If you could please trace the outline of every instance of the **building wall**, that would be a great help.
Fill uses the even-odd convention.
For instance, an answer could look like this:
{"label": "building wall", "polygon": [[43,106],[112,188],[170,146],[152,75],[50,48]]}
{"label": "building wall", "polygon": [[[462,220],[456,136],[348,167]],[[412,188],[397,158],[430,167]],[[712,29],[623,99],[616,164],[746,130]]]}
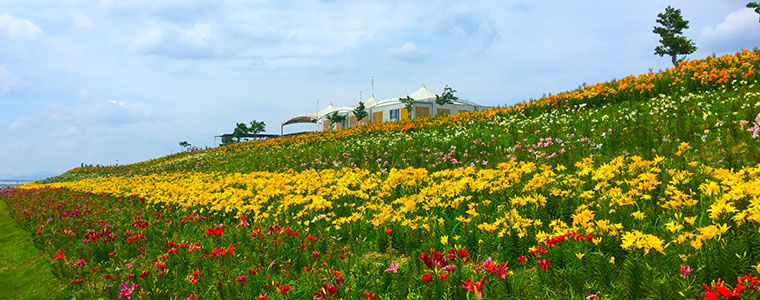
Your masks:
{"label": "building wall", "polygon": [[357,126],[357,119],[355,115],[351,114],[349,117],[349,127],[353,127]]}
{"label": "building wall", "polygon": [[405,108],[401,108],[400,111],[400,118],[402,121],[406,120],[410,120],[410,112],[412,111],[409,111]]}
{"label": "building wall", "polygon": [[[337,125],[336,128],[348,128],[370,123],[391,122],[390,117],[390,110],[399,109],[399,114],[400,120],[409,120],[409,115],[403,103],[392,103],[381,106],[377,106],[367,109],[368,115],[361,122],[357,122],[356,117],[350,112],[345,113],[347,120]],[[479,106],[459,104],[448,104],[441,106],[433,102],[421,101],[415,103],[412,115],[415,118],[426,118],[434,116],[439,113],[446,114],[455,114],[462,111],[483,110],[489,108],[484,106]],[[329,130],[331,129],[329,120],[323,120],[323,130]]]}
{"label": "building wall", "polygon": [[378,123],[386,121],[383,118],[383,111],[373,111],[372,115],[372,123]]}
{"label": "building wall", "polygon": [[415,107],[414,110],[415,118],[426,118],[430,116],[430,107],[425,107],[419,106],[421,107]]}

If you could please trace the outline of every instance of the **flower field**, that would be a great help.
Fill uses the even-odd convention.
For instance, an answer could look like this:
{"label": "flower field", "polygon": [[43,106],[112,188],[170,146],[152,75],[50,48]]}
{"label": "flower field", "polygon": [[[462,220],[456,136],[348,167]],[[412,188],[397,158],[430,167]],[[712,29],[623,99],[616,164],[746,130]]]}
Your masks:
{"label": "flower field", "polygon": [[32,243],[49,256],[55,275],[69,286],[66,291],[75,298],[217,299],[760,299],[760,75],[760,51],[743,51],[733,55],[685,62],[676,68],[602,83],[506,108],[245,143],[204,151],[183,153],[127,166],[74,169],[54,179],[0,192],[18,226],[32,234]]}

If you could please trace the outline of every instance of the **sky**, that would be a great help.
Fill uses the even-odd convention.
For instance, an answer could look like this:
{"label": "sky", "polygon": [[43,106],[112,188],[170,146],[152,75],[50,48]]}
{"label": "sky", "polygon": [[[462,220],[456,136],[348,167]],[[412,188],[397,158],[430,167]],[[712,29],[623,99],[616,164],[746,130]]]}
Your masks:
{"label": "sky", "polygon": [[[699,49],[688,58],[702,58],[711,54],[721,55],[760,46],[760,16],[745,6],[747,1],[722,0],[642,1],[337,1],[238,1],[232,0],[182,1],[178,0],[20,1],[0,0],[0,178],[40,172],[54,174],[85,164],[121,164],[137,162],[181,151],[180,140],[202,147],[215,146],[215,135],[231,132],[237,122],[265,121],[269,133],[279,133],[282,120],[294,115],[312,112],[327,105],[350,106],[369,97],[374,77],[374,95],[379,99],[405,96],[424,84],[439,95],[446,84],[456,89],[458,97],[491,106],[506,106],[547,94],[574,89],[584,82],[589,84],[671,67],[670,59],[652,54],[660,39],[652,32],[657,15],[669,5],[680,9],[691,27],[683,33],[694,41]],[[315,129],[313,124],[285,126],[285,133]]]}

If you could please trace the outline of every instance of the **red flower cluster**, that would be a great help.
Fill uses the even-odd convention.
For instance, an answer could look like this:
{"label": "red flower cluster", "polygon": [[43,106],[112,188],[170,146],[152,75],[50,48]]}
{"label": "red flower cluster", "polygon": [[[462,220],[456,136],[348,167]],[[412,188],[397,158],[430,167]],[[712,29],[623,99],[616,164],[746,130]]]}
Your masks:
{"label": "red flower cluster", "polygon": [[223,229],[224,225],[223,224],[219,224],[218,226],[207,229],[206,237],[208,237],[212,235],[217,235],[222,236],[224,233]]}
{"label": "red flower cluster", "polygon": [[737,278],[737,284],[734,289],[730,289],[726,286],[724,281],[719,278],[714,286],[710,286],[703,284],[705,291],[703,300],[719,300],[719,296],[725,299],[740,299],[742,293],[748,290],[756,290],[760,282],[759,280],[752,275],[748,275]]}
{"label": "red flower cluster", "polygon": [[210,254],[202,254],[201,257],[218,257],[225,256],[228,254],[234,254],[235,250],[233,244],[229,244],[229,245],[226,249],[224,248],[214,248]]}
{"label": "red flower cluster", "polygon": [[197,283],[199,274],[199,270],[197,268],[188,278],[189,281],[193,284]]}
{"label": "red flower cluster", "polygon": [[556,244],[564,241],[568,238],[571,237],[576,240],[581,241],[590,241],[594,238],[593,237],[592,235],[585,235],[575,232],[567,232],[566,234],[558,236],[551,238],[551,240],[548,236],[545,241],[546,246],[550,249]]}
{"label": "red flower cluster", "polygon": [[499,277],[503,279],[507,279],[505,278],[511,275],[506,271],[510,268],[508,267],[509,261],[504,262],[506,263],[501,264],[493,263],[495,262],[489,260],[485,263],[484,268],[487,272],[493,273],[495,277]]}
{"label": "red flower cluster", "polygon": [[426,266],[430,269],[440,269],[444,268],[448,266],[448,262],[445,256],[440,252],[432,249],[428,252],[423,252],[418,258],[423,261]]}
{"label": "red flower cluster", "polygon": [[63,259],[67,256],[64,253],[64,249],[60,249],[56,254],[54,254],[53,258],[57,260]]}
{"label": "red flower cluster", "polygon": [[334,295],[337,292],[338,288],[337,286],[330,284],[326,285],[323,285],[318,292],[316,292],[314,297],[312,298],[315,299],[325,299],[330,296]]}

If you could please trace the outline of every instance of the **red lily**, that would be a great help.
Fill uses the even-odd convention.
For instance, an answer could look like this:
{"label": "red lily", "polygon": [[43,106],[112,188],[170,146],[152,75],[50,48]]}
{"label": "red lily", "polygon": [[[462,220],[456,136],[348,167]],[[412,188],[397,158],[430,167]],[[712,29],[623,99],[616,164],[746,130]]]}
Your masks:
{"label": "red lily", "polygon": [[523,254],[523,256],[521,256],[517,258],[520,263],[523,264],[526,262],[526,258]]}
{"label": "red lily", "polygon": [[549,266],[550,264],[550,260],[545,259],[541,259],[543,260],[538,261],[538,263],[540,267],[543,271],[548,271]]}
{"label": "red lily", "polygon": [[506,271],[510,268],[508,266],[509,262],[508,261],[503,264],[497,266],[493,271],[494,276],[504,279],[509,276],[510,276],[508,272]]}
{"label": "red lily", "polygon": [[331,284],[327,285],[323,285],[318,292],[316,292],[314,297],[312,298],[316,300],[325,299],[329,296],[330,296],[334,295],[337,291],[338,287],[334,285]]}
{"label": "red lily", "polygon": [[206,236],[217,235],[221,236],[224,234],[223,229],[224,225],[223,224],[219,224],[218,226],[207,229],[207,233]]}
{"label": "red lily", "polygon": [[443,273],[439,275],[440,280],[445,281],[447,278],[449,274],[448,272],[444,271]]}
{"label": "red lily", "polygon": [[470,278],[466,282],[462,280],[462,285],[461,287],[469,291],[469,293],[473,293],[477,294],[478,299],[482,299],[482,286],[485,280],[486,275],[485,277],[484,275],[481,280],[477,282],[473,282]]}
{"label": "red lily", "polygon": [[57,260],[63,259],[67,256],[64,253],[64,249],[60,249],[59,252],[54,255],[53,258]]}

